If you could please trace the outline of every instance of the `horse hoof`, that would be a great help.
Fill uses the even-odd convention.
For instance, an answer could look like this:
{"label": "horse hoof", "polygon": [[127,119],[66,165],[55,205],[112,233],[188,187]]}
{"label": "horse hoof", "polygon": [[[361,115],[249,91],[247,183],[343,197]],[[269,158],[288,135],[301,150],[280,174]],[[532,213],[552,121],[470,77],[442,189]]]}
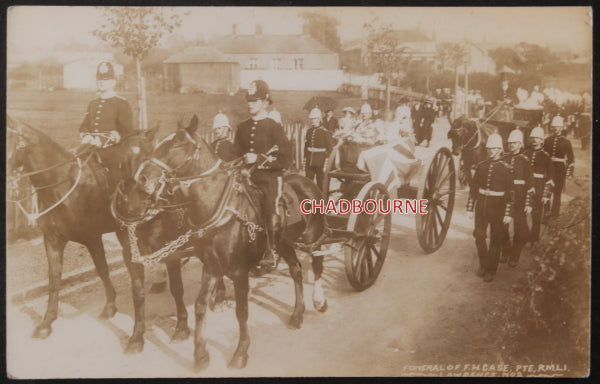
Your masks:
{"label": "horse hoof", "polygon": [[117,309],[115,305],[114,304],[110,305],[107,304],[99,315],[100,320],[101,319],[109,319],[115,316]]}
{"label": "horse hoof", "polygon": [[52,328],[49,326],[46,327],[38,326],[35,330],[32,335],[32,338],[39,339],[46,339],[52,332]]}
{"label": "horse hoof", "polygon": [[292,316],[289,321],[288,324],[288,328],[291,329],[300,329],[302,324],[303,320],[302,316],[298,317],[296,317]]}
{"label": "horse hoof", "polygon": [[195,357],[194,366],[194,370],[197,372],[201,371],[207,368],[210,362],[210,356],[208,352],[206,354],[200,357]]}
{"label": "horse hoof", "polygon": [[130,341],[127,346],[125,350],[125,354],[136,354],[142,352],[144,347],[144,342],[143,340],[141,341]]}
{"label": "horse hoof", "polygon": [[167,282],[165,281],[160,281],[162,282],[153,283],[149,291],[149,293],[154,294],[158,294],[164,292],[166,288],[167,284]]}
{"label": "horse hoof", "polygon": [[326,299],[319,305],[319,304],[314,302],[313,304],[315,309],[319,312],[324,313],[328,308],[328,303]]}
{"label": "horse hoof", "polygon": [[190,335],[190,330],[187,326],[186,328],[176,330],[174,334],[172,336],[170,342],[173,343],[177,343],[186,340]]}
{"label": "horse hoof", "polygon": [[248,359],[248,355],[246,354],[245,354],[237,356],[233,356],[231,360],[228,365],[228,368],[233,369],[242,369],[246,367]]}

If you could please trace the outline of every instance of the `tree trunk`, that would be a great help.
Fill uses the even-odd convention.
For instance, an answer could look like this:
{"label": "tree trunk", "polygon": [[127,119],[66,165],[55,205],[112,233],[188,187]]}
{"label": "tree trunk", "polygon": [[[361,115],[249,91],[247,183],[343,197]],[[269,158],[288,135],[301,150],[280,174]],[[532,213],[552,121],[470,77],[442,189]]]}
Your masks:
{"label": "tree trunk", "polygon": [[458,66],[455,66],[455,75],[454,94],[454,100],[452,108],[452,120],[454,121],[456,118],[457,109],[458,103],[457,105],[458,97]]}
{"label": "tree trunk", "polygon": [[385,113],[384,115],[386,119],[390,112],[390,84],[391,80],[390,77],[392,75],[389,75],[388,77],[387,75],[386,88],[386,101]]}
{"label": "tree trunk", "polygon": [[143,82],[141,66],[141,60],[139,57],[135,57],[136,70],[137,90],[138,117],[138,129],[143,130],[147,130],[146,118],[145,97],[145,88]]}
{"label": "tree trunk", "polygon": [[465,105],[465,109],[466,113],[469,118],[473,116],[470,115],[470,109],[468,95],[469,91],[468,80],[468,63],[465,62],[465,81],[465,102],[464,100]]}

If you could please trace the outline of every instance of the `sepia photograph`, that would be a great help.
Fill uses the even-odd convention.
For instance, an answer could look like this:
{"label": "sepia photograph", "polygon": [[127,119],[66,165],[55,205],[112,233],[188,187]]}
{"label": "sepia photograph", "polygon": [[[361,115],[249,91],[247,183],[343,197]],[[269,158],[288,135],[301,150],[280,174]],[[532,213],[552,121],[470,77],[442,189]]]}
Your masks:
{"label": "sepia photograph", "polygon": [[6,256],[6,370],[10,379],[266,377],[509,377],[582,378],[590,376],[593,9],[585,6],[487,7],[438,7],[44,6],[22,5],[7,8],[6,59]]}

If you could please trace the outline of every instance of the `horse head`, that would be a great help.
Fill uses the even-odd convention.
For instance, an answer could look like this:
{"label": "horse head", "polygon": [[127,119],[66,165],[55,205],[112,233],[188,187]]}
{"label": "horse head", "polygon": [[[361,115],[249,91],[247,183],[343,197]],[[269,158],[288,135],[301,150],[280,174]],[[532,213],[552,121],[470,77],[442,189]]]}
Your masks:
{"label": "horse head", "polygon": [[447,136],[452,142],[452,153],[455,155],[460,155],[465,148],[471,146],[475,146],[477,143],[476,137],[478,132],[478,128],[476,122],[467,118],[467,117],[463,115],[454,120],[451,124],[451,126]]}

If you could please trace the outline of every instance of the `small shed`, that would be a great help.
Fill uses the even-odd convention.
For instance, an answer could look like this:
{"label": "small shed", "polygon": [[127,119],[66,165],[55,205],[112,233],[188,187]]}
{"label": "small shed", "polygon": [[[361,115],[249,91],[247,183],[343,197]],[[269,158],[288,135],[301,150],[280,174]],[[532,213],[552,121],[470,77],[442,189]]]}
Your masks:
{"label": "small shed", "polygon": [[240,88],[239,64],[227,58],[220,52],[214,48],[205,46],[187,48],[183,51],[172,56],[163,62],[163,70],[166,90],[184,93],[196,92],[217,93],[224,93],[229,94],[236,93]]}
{"label": "small shed", "polygon": [[96,73],[98,65],[103,61],[108,61],[112,63],[118,80],[123,74],[123,66],[111,60],[106,60],[102,58],[82,58],[67,63],[63,65],[63,87],[66,89],[96,89]]}

